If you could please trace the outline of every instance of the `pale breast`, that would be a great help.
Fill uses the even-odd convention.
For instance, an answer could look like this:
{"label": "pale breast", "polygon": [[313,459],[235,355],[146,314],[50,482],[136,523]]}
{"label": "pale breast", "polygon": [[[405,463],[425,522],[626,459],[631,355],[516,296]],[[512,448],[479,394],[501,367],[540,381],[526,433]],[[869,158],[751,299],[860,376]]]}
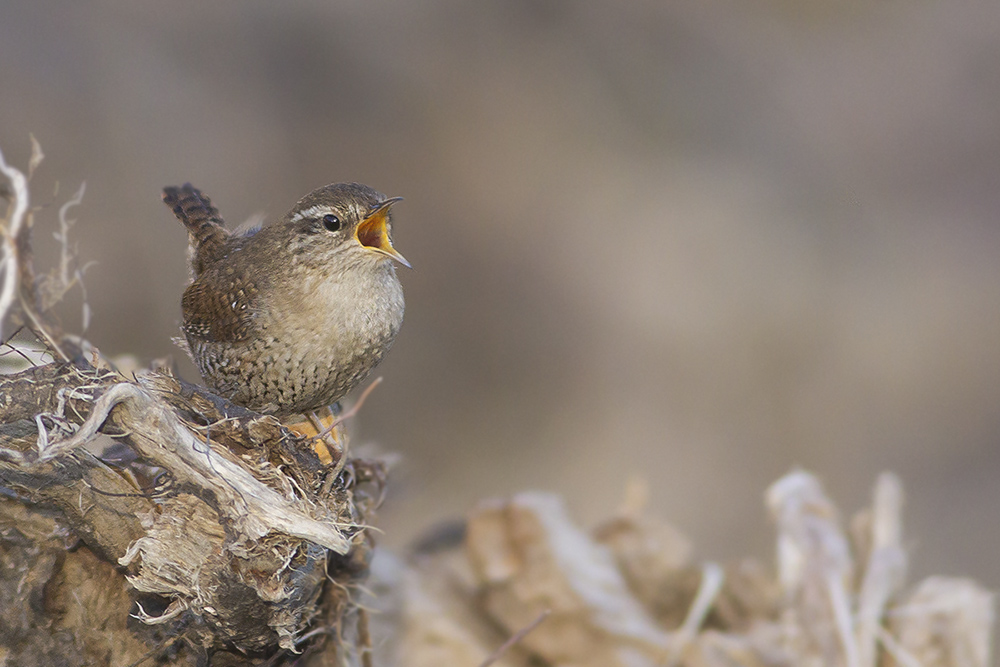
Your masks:
{"label": "pale breast", "polygon": [[255,348],[250,355],[242,344],[206,352],[201,359],[211,362],[212,368],[201,368],[206,381],[234,400],[258,411],[282,414],[305,412],[332,404],[364,380],[387,353],[402,324],[404,308],[402,289],[392,270],[370,276],[372,280],[357,280],[347,285],[334,282],[303,284],[295,303],[275,304],[261,321],[259,335],[246,345]]}

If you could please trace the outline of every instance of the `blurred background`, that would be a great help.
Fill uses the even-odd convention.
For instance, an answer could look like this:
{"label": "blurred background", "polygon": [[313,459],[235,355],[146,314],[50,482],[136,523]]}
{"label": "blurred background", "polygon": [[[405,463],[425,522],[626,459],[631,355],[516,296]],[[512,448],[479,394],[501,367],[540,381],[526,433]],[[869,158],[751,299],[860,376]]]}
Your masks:
{"label": "blurred background", "polygon": [[[396,245],[416,267],[404,273],[407,321],[381,372],[385,379],[353,424],[354,443],[401,455],[380,521],[387,543],[401,547],[443,517],[460,516],[479,499],[529,489],[558,490],[585,527],[614,513],[628,478],[648,479],[652,509],[693,537],[700,558],[771,557],[774,535],[763,507],[764,488],[795,465],[817,473],[845,512],[866,506],[877,473],[895,470],[909,493],[905,526],[916,575],[956,573],[1000,587],[1000,119],[1000,2],[988,0],[961,3],[755,0],[616,3],[578,0],[427,2],[45,0],[0,5],[0,145],[9,161],[26,167],[33,132],[48,155],[33,182],[42,258],[59,205],[85,180],[88,185],[75,233],[81,258],[98,262],[87,271],[92,342],[108,355],[135,354],[142,362],[173,353],[185,276],[185,232],[159,200],[162,186],[190,181],[208,193],[232,226],[259,212],[275,219],[311,188],[352,179],[406,200],[394,209]],[[81,327],[78,296],[61,310],[67,329]]]}

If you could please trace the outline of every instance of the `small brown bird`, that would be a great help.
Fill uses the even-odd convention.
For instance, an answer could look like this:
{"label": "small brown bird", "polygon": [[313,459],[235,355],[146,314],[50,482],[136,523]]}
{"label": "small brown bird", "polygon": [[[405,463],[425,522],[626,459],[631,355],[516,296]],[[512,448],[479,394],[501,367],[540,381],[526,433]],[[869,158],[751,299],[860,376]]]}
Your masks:
{"label": "small brown bird", "polygon": [[306,195],[276,224],[242,233],[228,231],[209,198],[190,185],[164,188],[163,199],[188,229],[191,282],[182,297],[183,329],[191,356],[207,384],[225,398],[259,412],[281,415],[304,413],[331,405],[364,380],[389,350],[403,322],[404,298],[393,261],[410,266],[391,244],[390,208],[402,198],[388,198],[363,184],[331,184]]}

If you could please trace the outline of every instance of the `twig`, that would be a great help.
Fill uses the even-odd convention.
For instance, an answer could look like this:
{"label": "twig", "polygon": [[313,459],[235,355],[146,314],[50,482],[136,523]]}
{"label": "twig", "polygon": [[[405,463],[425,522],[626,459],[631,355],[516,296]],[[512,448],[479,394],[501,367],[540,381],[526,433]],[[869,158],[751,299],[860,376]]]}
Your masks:
{"label": "twig", "polygon": [[358,636],[358,649],[362,662],[362,667],[374,667],[372,652],[372,644],[369,625],[369,618],[368,611],[361,606],[358,610],[357,630]]}
{"label": "twig", "polygon": [[922,667],[922,663],[905,650],[884,627],[879,626],[876,630],[877,636],[880,642],[888,654],[898,663],[903,667]]}
{"label": "twig", "polygon": [[488,656],[478,667],[488,667],[493,664],[507,651],[523,639],[527,635],[535,629],[551,614],[551,610],[543,610],[536,619],[513,635],[493,653]]}
{"label": "twig", "polygon": [[877,641],[881,623],[890,599],[899,589],[905,578],[907,558],[901,543],[901,514],[903,501],[902,486],[895,474],[883,473],[878,478],[873,502],[871,531],[872,543],[857,599],[857,609],[854,628],[860,667],[875,667],[878,658]]}
{"label": "twig", "polygon": [[838,573],[827,569],[825,580],[837,633],[840,639],[844,653],[844,661],[847,667],[860,667],[860,660],[855,636],[852,631],[853,621],[849,599],[849,594],[845,587],[843,579]]}
{"label": "twig", "polygon": [[676,664],[685,646],[694,640],[712,608],[725,580],[725,574],[722,568],[717,563],[708,562],[703,565],[701,582],[694,600],[683,623],[672,639],[670,649],[663,664],[670,666]]}
{"label": "twig", "polygon": [[[2,237],[3,253],[0,264],[4,277],[3,285],[0,289],[0,338],[2,338],[2,324],[8,318],[15,299],[19,298],[22,307],[37,335],[67,363],[72,360],[65,348],[67,342],[60,328],[50,321],[44,321],[43,314],[46,308],[42,305],[31,259],[30,224],[27,218],[30,197],[28,187],[28,180],[20,170],[7,164],[0,151],[0,170],[10,182],[12,191],[12,201],[10,205],[8,218],[0,223],[0,233]],[[37,142],[32,136],[32,157],[29,164],[29,176],[44,157]]]}
{"label": "twig", "polygon": [[356,402],[348,411],[334,419],[330,426],[326,427],[323,431],[314,436],[314,439],[322,439],[331,433],[336,426],[353,417],[359,412],[365,401],[371,392],[382,382],[383,378],[380,376],[373,381],[362,393]]}
{"label": "twig", "polygon": [[86,183],[82,183],[75,194],[60,207],[59,216],[60,230],[53,235],[60,244],[60,262],[59,271],[60,281],[63,286],[71,285],[71,279],[69,275],[69,270],[74,261],[74,255],[70,250],[69,231],[76,221],[68,219],[67,214],[72,207],[79,206],[82,202],[86,187]]}
{"label": "twig", "polygon": [[42,311],[59,302],[70,289],[78,285],[82,295],[82,328],[85,332],[89,328],[90,318],[90,310],[86,287],[83,278],[85,271],[95,262],[89,262],[80,267],[77,248],[70,245],[69,231],[77,221],[68,217],[70,208],[81,205],[87,183],[82,183],[76,193],[60,207],[58,216],[60,228],[53,236],[60,243],[60,262],[57,274],[50,274],[44,286],[48,293],[43,295],[45,301],[42,305]]}
{"label": "twig", "polygon": [[0,170],[11,183],[13,200],[9,208],[9,216],[0,229],[2,234],[3,254],[0,264],[3,270],[4,282],[0,292],[0,332],[12,306],[18,290],[19,274],[17,243],[28,207],[28,196],[27,182],[23,173],[14,167],[7,165],[0,150]]}
{"label": "twig", "polygon": [[[314,439],[322,440],[333,431],[336,426],[357,414],[363,405],[366,399],[373,390],[382,382],[383,378],[380,376],[373,381],[362,393],[357,402],[345,413],[333,420],[332,424],[314,437]],[[339,453],[340,455],[336,464],[332,472],[328,478],[331,482],[337,478],[346,465],[348,452],[348,442],[345,436]]]}
{"label": "twig", "polygon": [[63,362],[70,363],[72,360],[65,350],[61,347],[54,334],[50,332],[47,323],[43,322],[32,306],[24,302],[24,296],[22,293],[22,306],[32,323],[34,331],[45,339],[45,343],[60,356]]}

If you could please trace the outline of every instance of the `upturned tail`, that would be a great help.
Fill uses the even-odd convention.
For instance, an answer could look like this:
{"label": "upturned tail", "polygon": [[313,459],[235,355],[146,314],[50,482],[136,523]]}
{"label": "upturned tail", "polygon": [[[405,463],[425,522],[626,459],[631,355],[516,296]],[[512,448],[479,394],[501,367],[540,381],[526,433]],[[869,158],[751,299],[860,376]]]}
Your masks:
{"label": "upturned tail", "polygon": [[164,188],[162,197],[165,204],[172,209],[177,218],[185,225],[189,234],[189,258],[193,277],[197,277],[204,268],[222,256],[229,233],[224,226],[224,222],[208,197],[188,183],[178,187],[171,186]]}

